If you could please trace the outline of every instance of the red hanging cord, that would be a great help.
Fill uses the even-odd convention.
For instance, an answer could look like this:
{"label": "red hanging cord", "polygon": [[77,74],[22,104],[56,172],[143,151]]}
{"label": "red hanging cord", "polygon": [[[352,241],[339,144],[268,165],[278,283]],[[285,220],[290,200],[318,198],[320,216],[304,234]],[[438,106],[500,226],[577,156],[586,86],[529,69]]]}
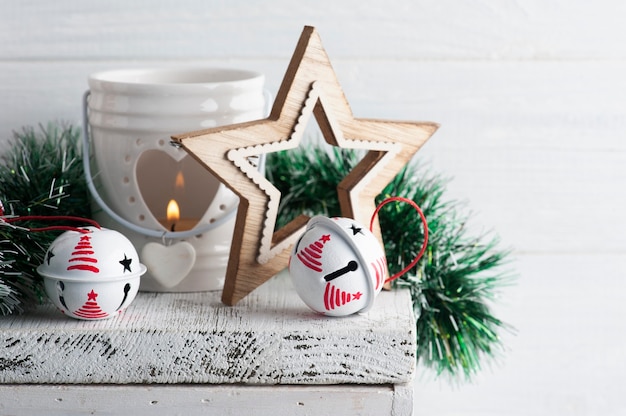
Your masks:
{"label": "red hanging cord", "polygon": [[[17,216],[19,217],[5,218],[1,220],[7,223],[12,223],[22,221],[38,220],[39,221],[68,221],[85,222],[101,230],[101,226],[94,220],[79,217],[69,216]],[[89,233],[90,231],[86,229],[72,226],[58,225],[54,226],[34,228],[30,228],[29,231],[35,232],[52,231],[57,230],[74,231],[82,233]]]}
{"label": "red hanging cord", "polygon": [[428,226],[427,221],[420,207],[411,199],[396,196],[387,198],[380,203],[376,208],[372,216],[370,224],[370,231],[372,231],[376,216],[383,206],[391,202],[405,202],[413,206],[418,213],[421,219],[424,230],[424,239],[422,247],[420,251],[411,263],[404,268],[404,269],[385,280],[386,283],[393,281],[406,273],[416,265],[425,252],[428,244]]}

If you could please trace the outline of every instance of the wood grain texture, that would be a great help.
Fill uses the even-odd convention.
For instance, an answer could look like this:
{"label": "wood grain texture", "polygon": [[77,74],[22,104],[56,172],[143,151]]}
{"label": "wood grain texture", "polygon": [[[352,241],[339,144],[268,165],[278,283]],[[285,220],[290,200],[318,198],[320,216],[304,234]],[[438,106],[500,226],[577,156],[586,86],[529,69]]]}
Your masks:
{"label": "wood grain texture", "polygon": [[[341,181],[336,189],[343,217],[352,218],[362,224],[369,224],[375,209],[375,199],[383,189],[406,165],[436,130],[438,126],[431,122],[403,122],[353,118],[352,112],[322,44],[319,33],[312,26],[305,26],[277,94],[270,115],[265,119],[176,135],[171,137],[240,198],[222,299],[228,305],[234,305],[288,264],[290,247],[302,233],[305,224],[301,215],[281,229],[275,230],[281,193],[247,159],[252,156],[293,149],[300,146],[305,127],[312,115],[317,119],[323,139],[330,145],[342,148],[368,151],[362,159]],[[383,245],[380,229],[376,220],[372,230]]]}
{"label": "wood grain texture", "polygon": [[188,416],[213,414],[226,415],[251,414],[257,416],[339,415],[408,416],[412,415],[412,383],[394,385],[349,386],[345,385],[319,386],[249,386],[209,385],[146,386],[34,385],[0,385],[0,413],[4,415],[37,416],[44,414],[48,416],[131,414],[137,416],[175,415]]}
{"label": "wood grain texture", "polygon": [[275,277],[235,307],[226,307],[219,301],[219,292],[187,294],[158,294],[140,293],[124,314],[109,320],[88,322],[69,319],[47,305],[30,314],[0,320],[0,383],[204,383],[291,384],[329,384],[344,383],[389,384],[408,382],[412,379],[415,369],[415,322],[412,314],[409,294],[404,291],[386,292],[378,296],[374,307],[370,313],[338,319],[331,319],[313,313],[300,300],[285,274]]}

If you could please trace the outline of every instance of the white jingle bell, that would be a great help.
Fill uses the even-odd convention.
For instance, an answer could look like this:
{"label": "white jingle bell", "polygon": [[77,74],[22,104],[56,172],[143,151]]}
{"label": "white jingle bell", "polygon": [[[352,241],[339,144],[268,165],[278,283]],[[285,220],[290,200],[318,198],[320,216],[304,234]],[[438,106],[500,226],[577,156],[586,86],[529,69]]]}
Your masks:
{"label": "white jingle bell", "polygon": [[289,270],[295,289],[303,301],[313,310],[329,316],[344,316],[369,310],[373,304],[375,297],[381,291],[387,275],[387,266],[384,252],[378,240],[369,230],[352,219],[344,218],[331,218],[316,216],[310,220],[303,235],[293,247],[289,263]]}
{"label": "white jingle bell", "polygon": [[145,273],[146,267],[140,263],[137,252],[131,242],[119,232],[105,228],[86,227],[71,231],[66,231],[53,241],[46,253],[44,263],[37,268],[38,273],[43,276],[47,295],[62,313],[77,319],[90,320],[110,318],[123,311],[136,296],[139,286],[140,276]]}

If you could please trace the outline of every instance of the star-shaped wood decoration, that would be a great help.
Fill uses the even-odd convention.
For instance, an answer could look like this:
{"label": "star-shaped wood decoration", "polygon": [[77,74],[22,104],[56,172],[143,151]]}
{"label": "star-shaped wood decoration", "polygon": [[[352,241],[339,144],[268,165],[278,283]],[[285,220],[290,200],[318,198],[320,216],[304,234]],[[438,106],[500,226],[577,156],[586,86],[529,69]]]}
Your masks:
{"label": "star-shaped wood decoration", "polygon": [[[173,136],[173,140],[179,144],[240,198],[222,298],[224,304],[233,305],[288,265],[290,247],[301,234],[309,218],[302,215],[275,232],[276,219],[281,194],[250,161],[249,157],[298,147],[310,115],[314,115],[324,138],[329,144],[343,148],[368,150],[361,162],[339,183],[337,190],[342,216],[353,218],[363,224],[368,224],[375,209],[375,198],[408,162],[437,129],[438,124],[427,122],[402,122],[354,118],[315,28],[306,26],[303,31],[268,118],[264,119]],[[374,232],[380,238],[380,229],[376,221]]]}

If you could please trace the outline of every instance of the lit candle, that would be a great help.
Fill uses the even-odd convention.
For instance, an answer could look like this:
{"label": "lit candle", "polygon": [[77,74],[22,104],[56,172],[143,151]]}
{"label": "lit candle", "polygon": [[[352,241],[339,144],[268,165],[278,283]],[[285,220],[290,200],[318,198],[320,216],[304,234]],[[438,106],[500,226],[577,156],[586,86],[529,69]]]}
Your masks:
{"label": "lit candle", "polygon": [[193,219],[183,218],[180,217],[180,209],[175,199],[171,199],[167,206],[167,219],[159,221],[163,226],[173,232],[176,231],[185,231],[191,229],[195,226],[198,221]]}
{"label": "lit candle", "polygon": [[[172,198],[168,203],[166,210],[166,219],[159,220],[162,226],[172,232],[179,231],[186,231],[191,229],[198,223],[199,219],[187,218],[181,218],[181,210],[176,200]],[[176,176],[175,181],[175,195],[180,196],[184,195],[185,181],[182,171],[179,171]]]}

